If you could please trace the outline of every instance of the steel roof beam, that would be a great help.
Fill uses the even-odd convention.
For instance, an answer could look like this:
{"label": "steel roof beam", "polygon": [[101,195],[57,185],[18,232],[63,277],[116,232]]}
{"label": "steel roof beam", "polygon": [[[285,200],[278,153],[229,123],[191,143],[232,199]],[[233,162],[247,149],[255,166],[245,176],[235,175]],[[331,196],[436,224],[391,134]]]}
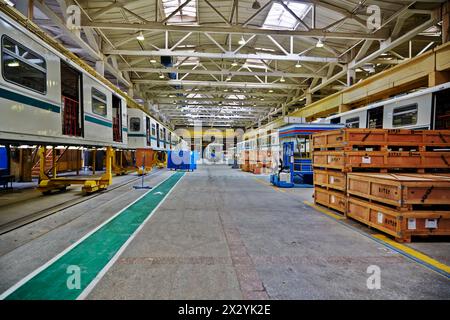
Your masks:
{"label": "steel roof beam", "polygon": [[108,49],[103,52],[108,55],[140,56],[144,56],[148,57],[155,56],[196,57],[200,58],[223,59],[258,59],[269,60],[292,61],[301,61],[321,63],[338,63],[340,59],[333,57],[307,56],[296,54],[281,55],[261,53],[255,53],[257,54],[227,52],[223,53],[206,52],[178,51],[173,51],[168,49],[154,50],[124,50],[118,49],[114,50]]}
{"label": "steel roof beam", "polygon": [[102,22],[97,22],[83,21],[82,27],[115,30],[132,30],[136,31],[157,30],[183,32],[203,32],[223,34],[256,35],[287,36],[294,36],[304,38],[317,38],[340,39],[352,39],[357,40],[364,39],[383,40],[387,39],[389,35],[387,30],[380,30],[372,34],[353,32],[355,33],[345,32],[330,32],[320,29],[312,29],[307,31],[297,30],[286,30],[262,28],[252,28],[235,25],[229,27],[225,26],[218,27],[208,26],[182,25],[167,25],[160,23],[148,22],[150,23],[124,23]]}
{"label": "steel roof beam", "polygon": [[137,79],[132,81],[133,83],[138,84],[143,84],[166,85],[171,86],[208,87],[240,88],[259,89],[290,89],[307,88],[307,85],[290,84],[272,83],[260,83],[238,82],[227,82],[203,81],[181,80],[151,80]]}
{"label": "steel roof beam", "polygon": [[152,73],[179,73],[186,74],[184,73],[207,75],[227,75],[231,74],[233,76],[255,76],[253,75],[262,76],[276,77],[295,78],[325,78],[325,74],[301,73],[292,73],[276,71],[270,72],[240,71],[226,70],[203,70],[193,69],[167,68],[156,68],[134,67],[130,68],[126,67],[121,69],[121,71],[131,72]]}

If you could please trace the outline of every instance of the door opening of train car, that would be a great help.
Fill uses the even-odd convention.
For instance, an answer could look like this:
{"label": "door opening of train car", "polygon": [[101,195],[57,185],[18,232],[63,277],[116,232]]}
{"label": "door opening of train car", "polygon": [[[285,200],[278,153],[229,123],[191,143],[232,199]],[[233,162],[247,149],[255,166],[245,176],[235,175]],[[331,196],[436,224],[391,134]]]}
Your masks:
{"label": "door opening of train car", "polygon": [[112,99],[112,109],[113,113],[112,117],[113,133],[113,141],[118,142],[122,142],[122,123],[121,119],[122,113],[122,102],[120,98],[113,94]]}
{"label": "door opening of train car", "polygon": [[83,135],[83,110],[81,88],[81,80],[82,82],[81,74],[61,60],[61,92],[62,114],[62,131],[63,135],[82,137]]}

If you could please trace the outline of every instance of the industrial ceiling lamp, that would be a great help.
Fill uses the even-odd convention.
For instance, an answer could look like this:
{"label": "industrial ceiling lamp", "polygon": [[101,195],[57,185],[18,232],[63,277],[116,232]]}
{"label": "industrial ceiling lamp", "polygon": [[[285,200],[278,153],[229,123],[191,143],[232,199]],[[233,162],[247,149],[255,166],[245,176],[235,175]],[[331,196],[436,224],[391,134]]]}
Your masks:
{"label": "industrial ceiling lamp", "polygon": [[230,81],[232,77],[231,72],[230,74],[228,74],[227,78],[226,76],[226,81]]}
{"label": "industrial ceiling lamp", "polygon": [[161,72],[159,75],[160,80],[161,79],[165,78],[164,77],[164,76]]}
{"label": "industrial ceiling lamp", "polygon": [[270,88],[268,92],[271,93],[275,92],[271,89]]}
{"label": "industrial ceiling lamp", "polygon": [[256,10],[261,8],[261,6],[258,0],[255,0],[252,5],[252,9],[255,9]]}
{"label": "industrial ceiling lamp", "polygon": [[230,65],[234,67],[238,65],[239,64],[235,61],[237,60],[233,60],[232,64]]}
{"label": "industrial ceiling lamp", "polygon": [[280,83],[281,81],[282,83],[286,81],[285,80],[284,77],[281,77],[280,79]]}
{"label": "industrial ceiling lamp", "polygon": [[152,57],[151,59],[150,57],[150,63],[156,63],[156,59]]}
{"label": "industrial ceiling lamp", "polygon": [[321,39],[318,39],[318,43],[317,41],[316,46],[318,48],[320,48],[324,47],[324,45]]}
{"label": "industrial ceiling lamp", "polygon": [[303,66],[299,63],[301,62],[299,60],[295,65],[296,68],[300,68]]}
{"label": "industrial ceiling lamp", "polygon": [[243,36],[241,36],[241,38],[238,42],[239,45],[244,45],[246,42]]}
{"label": "industrial ceiling lamp", "polygon": [[145,39],[144,35],[143,35],[142,31],[140,32],[139,32],[138,36],[135,38],[139,41],[144,41]]}

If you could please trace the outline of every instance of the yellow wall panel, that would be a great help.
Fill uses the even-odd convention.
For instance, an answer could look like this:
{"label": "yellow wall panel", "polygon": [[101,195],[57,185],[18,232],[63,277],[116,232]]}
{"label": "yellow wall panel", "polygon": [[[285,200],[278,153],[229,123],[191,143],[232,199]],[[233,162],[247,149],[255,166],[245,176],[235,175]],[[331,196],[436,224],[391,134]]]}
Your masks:
{"label": "yellow wall panel", "polygon": [[450,42],[447,43],[435,49],[436,55],[436,69],[437,71],[441,71],[450,70]]}

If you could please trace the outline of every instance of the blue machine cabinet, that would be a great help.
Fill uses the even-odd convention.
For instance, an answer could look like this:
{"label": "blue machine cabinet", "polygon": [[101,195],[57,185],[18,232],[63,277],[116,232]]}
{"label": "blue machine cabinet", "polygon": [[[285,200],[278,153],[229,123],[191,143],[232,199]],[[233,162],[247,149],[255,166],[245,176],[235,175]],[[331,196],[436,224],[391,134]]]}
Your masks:
{"label": "blue machine cabinet", "polygon": [[[312,162],[309,145],[311,135],[318,132],[329,130],[341,129],[344,126],[340,124],[322,124],[304,123],[285,126],[279,129],[279,140],[283,147],[282,150],[282,167],[280,171],[270,176],[270,180],[272,184],[278,187],[287,188],[293,187],[296,185],[301,185],[305,187],[309,187],[313,185],[313,171]],[[295,143],[291,140],[296,140],[298,152],[295,154]],[[303,146],[303,152],[301,150]],[[286,176],[288,179],[286,182]]]}
{"label": "blue machine cabinet", "polygon": [[173,170],[182,170],[193,171],[197,169],[198,153],[194,151],[182,150],[173,150],[168,152],[168,157],[167,168]]}

